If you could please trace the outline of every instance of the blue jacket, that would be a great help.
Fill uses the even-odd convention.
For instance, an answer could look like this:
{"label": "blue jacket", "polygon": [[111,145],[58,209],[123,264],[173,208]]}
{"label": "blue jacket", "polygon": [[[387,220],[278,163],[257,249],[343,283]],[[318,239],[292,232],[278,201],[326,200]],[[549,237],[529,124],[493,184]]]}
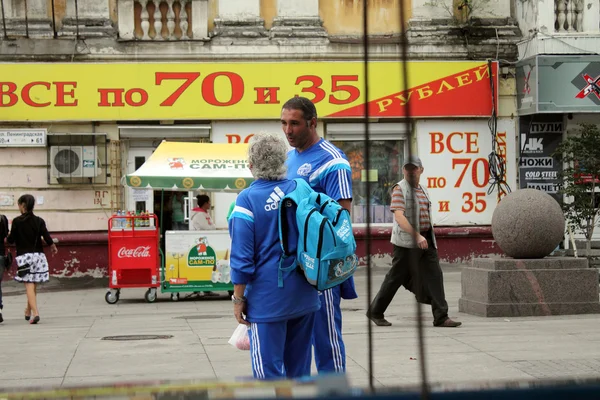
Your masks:
{"label": "blue jacket", "polygon": [[[337,201],[341,199],[352,199],[353,195],[352,184],[352,170],[345,154],[338,148],[328,141],[322,139],[309,148],[301,152],[294,149],[288,152],[288,158],[287,162],[288,172],[287,179],[293,179],[300,178],[306,180],[315,191],[327,194],[330,197]],[[356,292],[353,277],[340,284],[341,297],[345,299],[353,299],[359,297]]]}
{"label": "blue jacket", "polygon": [[[307,282],[301,270],[297,268],[283,274],[284,284],[282,288],[278,288],[278,274],[280,257],[282,253],[278,229],[278,204],[281,197],[295,188],[295,182],[290,180],[268,181],[259,179],[255,181],[237,197],[236,204],[229,221],[229,230],[232,241],[230,264],[231,268],[231,277],[233,284],[246,284],[247,310],[247,319],[254,323],[274,322],[296,318],[316,311],[321,307],[317,290]],[[294,257],[288,258],[290,265],[294,262]],[[295,220],[291,222],[295,225]]]}

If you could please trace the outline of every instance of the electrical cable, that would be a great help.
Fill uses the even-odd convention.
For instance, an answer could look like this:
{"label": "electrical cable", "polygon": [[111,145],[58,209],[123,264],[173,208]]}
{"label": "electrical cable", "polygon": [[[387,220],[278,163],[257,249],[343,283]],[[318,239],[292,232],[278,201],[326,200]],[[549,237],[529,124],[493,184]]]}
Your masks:
{"label": "electrical cable", "polygon": [[[539,33],[543,35],[547,38],[558,41],[567,46],[568,46],[573,49],[581,52],[587,55],[600,55],[600,53],[580,48],[564,40],[559,37],[541,32]],[[570,54],[568,55],[572,55],[574,54]]]}
{"label": "electrical cable", "polygon": [[492,138],[492,150],[488,157],[488,168],[490,177],[488,182],[489,186],[487,193],[488,195],[492,194],[496,189],[498,193],[498,202],[504,193],[504,196],[512,191],[506,180],[506,152],[499,154],[497,150],[498,144],[497,128],[498,124],[496,97],[496,89],[493,74],[493,61],[488,59],[488,70],[492,100],[492,104],[491,115],[488,121],[488,126],[490,130]]}

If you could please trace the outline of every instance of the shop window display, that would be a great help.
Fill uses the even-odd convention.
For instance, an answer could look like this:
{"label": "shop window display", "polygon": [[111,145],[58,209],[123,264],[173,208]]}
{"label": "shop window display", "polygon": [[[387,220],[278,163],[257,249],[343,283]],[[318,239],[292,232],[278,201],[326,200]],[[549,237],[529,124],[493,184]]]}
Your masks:
{"label": "shop window display", "polygon": [[[391,189],[402,177],[402,167],[404,156],[405,142],[401,140],[374,140],[369,142],[370,154],[370,164],[368,173],[364,160],[364,141],[344,141],[340,140],[331,142],[346,153],[352,170],[353,195],[352,220],[354,224],[367,223],[367,207],[370,207],[370,223],[393,223],[393,215],[389,209],[391,198]],[[370,182],[370,193],[367,193],[367,178]]]}

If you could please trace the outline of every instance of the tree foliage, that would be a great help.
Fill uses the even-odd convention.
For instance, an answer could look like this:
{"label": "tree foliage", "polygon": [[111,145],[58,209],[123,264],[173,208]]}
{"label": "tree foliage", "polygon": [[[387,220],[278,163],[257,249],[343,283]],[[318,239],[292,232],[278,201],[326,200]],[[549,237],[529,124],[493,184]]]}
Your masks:
{"label": "tree foliage", "polygon": [[583,233],[587,241],[588,257],[591,246],[591,241],[594,229],[598,224],[599,211],[598,206],[596,189],[599,185],[600,169],[600,131],[596,125],[590,124],[581,124],[577,135],[569,137],[558,146],[555,155],[561,157],[564,167],[560,178],[559,191],[567,197],[562,205],[568,225],[575,231]]}

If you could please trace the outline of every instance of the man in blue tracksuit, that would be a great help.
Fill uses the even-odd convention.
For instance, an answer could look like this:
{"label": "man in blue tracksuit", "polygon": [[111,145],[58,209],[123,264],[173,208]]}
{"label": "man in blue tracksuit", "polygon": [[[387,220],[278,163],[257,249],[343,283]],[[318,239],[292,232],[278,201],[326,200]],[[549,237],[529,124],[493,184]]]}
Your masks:
{"label": "man in blue tracksuit", "polygon": [[[287,147],[283,139],[274,135],[256,134],[249,145],[249,166],[256,180],[237,197],[235,206],[229,220],[229,229],[232,241],[230,264],[232,281],[234,285],[234,314],[238,322],[249,326],[250,351],[254,378],[261,379],[296,378],[310,375],[311,365],[311,338],[316,312],[320,307],[318,292],[309,284],[301,270],[295,269],[283,273],[283,287],[278,286],[279,263],[282,250],[279,239],[278,218],[278,205],[281,198],[296,188],[297,182],[285,179],[286,171],[285,167]],[[291,243],[297,242],[298,233],[294,215],[288,215],[288,226],[292,227],[289,232]],[[288,267],[296,261],[294,254],[283,267]]]}
{"label": "man in blue tracksuit", "polygon": [[[287,171],[288,179],[302,178],[307,181],[315,191],[324,193],[336,200],[341,206],[350,211],[352,196],[351,168],[346,156],[342,151],[329,142],[319,137],[317,130],[317,113],[314,104],[305,97],[294,97],[286,102],[282,108],[281,118],[282,128],[289,143],[294,149],[288,152]],[[315,351],[315,361],[319,373],[345,372],[346,364],[345,346],[342,337],[342,318],[340,304],[342,299],[353,299],[358,297],[352,277],[341,285],[320,293],[321,309],[316,315],[313,336],[313,344]]]}

